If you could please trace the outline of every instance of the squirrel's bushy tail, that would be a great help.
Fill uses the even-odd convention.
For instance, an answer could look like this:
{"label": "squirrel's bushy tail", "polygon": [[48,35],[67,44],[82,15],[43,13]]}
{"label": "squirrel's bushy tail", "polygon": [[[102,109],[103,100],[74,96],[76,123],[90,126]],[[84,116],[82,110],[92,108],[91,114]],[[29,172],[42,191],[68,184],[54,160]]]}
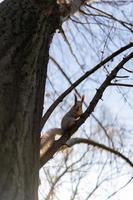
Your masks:
{"label": "squirrel's bushy tail", "polygon": [[44,155],[47,151],[52,145],[55,140],[55,136],[58,135],[62,135],[63,133],[62,129],[60,128],[54,128],[49,130],[41,137],[40,148],[40,156]]}

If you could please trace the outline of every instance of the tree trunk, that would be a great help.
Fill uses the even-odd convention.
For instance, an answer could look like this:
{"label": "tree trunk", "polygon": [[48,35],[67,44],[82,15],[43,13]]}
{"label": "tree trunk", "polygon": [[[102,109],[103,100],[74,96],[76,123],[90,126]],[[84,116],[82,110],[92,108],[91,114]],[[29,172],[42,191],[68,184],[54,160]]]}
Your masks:
{"label": "tree trunk", "polygon": [[41,10],[34,5],[33,6],[30,0],[5,0],[0,6],[0,150],[0,200],[33,200],[37,199],[38,179],[39,161],[40,122],[43,106],[43,100],[48,59],[49,46],[54,33],[59,24],[59,18],[58,7],[51,1],[53,7],[49,9],[48,6],[45,10],[45,4]]}

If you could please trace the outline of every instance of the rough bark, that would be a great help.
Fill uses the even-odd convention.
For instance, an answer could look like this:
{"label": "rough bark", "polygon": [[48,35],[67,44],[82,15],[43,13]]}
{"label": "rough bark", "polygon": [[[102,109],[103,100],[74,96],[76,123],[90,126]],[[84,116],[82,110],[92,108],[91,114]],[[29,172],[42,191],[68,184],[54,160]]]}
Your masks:
{"label": "rough bark", "polygon": [[40,121],[42,113],[44,92],[47,69],[48,57],[48,53],[51,40],[54,33],[59,24],[59,17],[58,8],[55,3],[51,0],[52,6],[51,8],[49,3],[46,9],[44,4],[43,8],[32,5],[32,1],[28,0],[5,0],[0,6],[0,150],[0,200],[33,200],[37,199],[38,178],[39,160]]}

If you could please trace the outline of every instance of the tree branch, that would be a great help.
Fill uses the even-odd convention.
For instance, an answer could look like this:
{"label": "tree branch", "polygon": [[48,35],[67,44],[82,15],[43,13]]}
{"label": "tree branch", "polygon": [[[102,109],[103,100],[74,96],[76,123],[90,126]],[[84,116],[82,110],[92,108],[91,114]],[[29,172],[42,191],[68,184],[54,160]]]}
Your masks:
{"label": "tree branch", "polygon": [[92,9],[98,11],[96,12],[101,13],[104,15],[101,17],[108,17],[108,18],[113,20],[119,23],[130,31],[133,32],[132,28],[133,26],[133,24],[132,23],[128,23],[119,19],[118,19],[112,15],[102,10],[90,5],[87,4],[85,5]]}
{"label": "tree branch", "polygon": [[67,144],[68,147],[71,147],[77,144],[81,144],[81,143],[94,146],[94,147],[98,147],[99,148],[107,151],[108,152],[112,153],[121,158],[125,161],[132,167],[133,167],[133,162],[121,153],[120,152],[105,145],[97,142],[93,140],[89,139],[81,138],[73,138],[69,140],[68,140],[66,144]]}
{"label": "tree branch", "polygon": [[41,167],[49,160],[53,157],[53,156],[58,150],[61,146],[66,144],[67,141],[78,129],[85,121],[90,115],[94,110],[97,104],[102,97],[103,94],[106,88],[110,85],[111,81],[115,78],[120,69],[122,69],[123,65],[127,62],[132,58],[133,58],[133,52],[132,52],[119,63],[111,72],[107,77],[100,87],[98,88],[96,93],[85,112],[83,113],[81,117],[70,131],[63,134],[63,136],[58,140],[53,143],[53,144],[44,155],[41,156],[40,161],[40,167]]}
{"label": "tree branch", "polygon": [[99,100],[102,99],[102,96],[106,88],[110,85],[111,81],[115,78],[120,69],[122,69],[125,63],[129,61],[129,60],[133,58],[133,52],[131,52],[127,57],[123,58],[123,59],[111,72],[107,77],[100,87],[99,86],[99,90],[98,88],[97,91],[89,106],[81,117],[77,122],[76,131],[79,128],[90,115],[94,110],[94,109],[96,106]]}
{"label": "tree branch", "polygon": [[130,73],[133,73],[133,71],[125,68],[124,66],[123,68],[124,70]]}
{"label": "tree branch", "polygon": [[129,84],[119,83],[110,83],[110,86],[120,86],[129,87],[133,87],[133,84]]}
{"label": "tree branch", "polygon": [[42,118],[41,123],[41,130],[52,113],[53,111],[58,105],[65,97],[66,96],[77,86],[92,74],[108,62],[110,61],[124,51],[132,47],[133,47],[133,42],[130,43],[128,45],[124,46],[111,54],[110,56],[106,58],[101,62],[94,67],[90,70],[88,71],[82,76],[77,80],[64,92],[59,96],[49,108],[46,112]]}
{"label": "tree branch", "polygon": [[[72,84],[72,82],[65,72],[63,70],[56,60],[52,57],[51,56],[49,57],[61,72],[66,79],[71,86]],[[107,132],[105,128],[102,124],[100,120],[92,113],[92,116],[98,124],[102,129],[104,132],[109,141],[110,141],[112,145],[113,147],[113,141],[112,140],[107,133]],[[75,87],[74,90],[77,95],[77,96],[81,98],[81,96],[77,89]],[[88,105],[87,104],[84,100],[83,104],[84,104],[87,109]]]}

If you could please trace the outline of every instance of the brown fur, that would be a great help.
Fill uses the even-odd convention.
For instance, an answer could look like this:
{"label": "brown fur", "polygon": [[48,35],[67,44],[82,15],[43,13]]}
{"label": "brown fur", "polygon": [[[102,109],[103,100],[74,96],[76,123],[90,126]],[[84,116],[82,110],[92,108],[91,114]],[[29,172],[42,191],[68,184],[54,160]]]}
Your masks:
{"label": "brown fur", "polygon": [[64,131],[71,129],[71,128],[76,122],[80,117],[82,114],[83,113],[82,106],[84,100],[84,96],[82,96],[81,100],[77,100],[77,96],[75,94],[75,102],[73,107],[72,105],[72,108],[66,113],[62,119],[61,124],[61,129]]}

